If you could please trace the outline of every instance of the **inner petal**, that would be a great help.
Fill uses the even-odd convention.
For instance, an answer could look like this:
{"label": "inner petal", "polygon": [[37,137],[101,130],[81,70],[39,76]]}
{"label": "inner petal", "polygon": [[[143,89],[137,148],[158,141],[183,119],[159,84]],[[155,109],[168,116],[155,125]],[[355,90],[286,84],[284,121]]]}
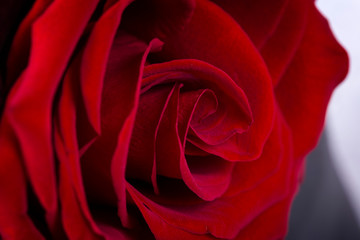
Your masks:
{"label": "inner petal", "polygon": [[[180,138],[183,142],[183,136],[187,135],[187,140],[197,147],[205,151],[223,158],[230,161],[238,161],[242,159],[248,151],[247,141],[244,142],[241,136],[246,131],[248,131],[253,120],[251,111],[246,96],[242,90],[226,73],[214,66],[198,60],[190,59],[176,60],[159,64],[153,64],[149,65],[144,68],[143,90],[148,89],[157,84],[167,84],[173,82],[181,82],[183,85],[182,92],[180,96],[180,105],[179,109],[181,118],[183,111],[188,108],[191,101],[187,100],[195,96],[190,94],[198,89],[208,89],[203,94],[196,104],[196,109],[192,109],[190,119],[190,125],[188,128],[188,121],[183,124],[179,124],[180,128],[186,126],[185,130],[179,129]],[[229,146],[223,151],[223,145]]]}
{"label": "inner petal", "polygon": [[135,123],[130,144],[127,167],[127,177],[132,178],[145,180],[150,182],[152,174],[153,165],[155,160],[155,142],[157,129],[160,123],[159,123],[173,92],[173,86],[158,86],[151,89],[151,91],[146,92],[141,95]]}
{"label": "inner petal", "polygon": [[[189,134],[189,138],[193,139],[195,138],[199,138],[207,144],[212,145],[216,145],[224,142],[234,135],[238,133],[242,133],[249,129],[249,122],[245,120],[243,114],[239,108],[237,101],[239,99],[233,99],[226,95],[227,94],[219,93],[220,97],[213,99],[206,96],[202,97],[197,106],[191,121],[191,134]],[[209,109],[207,109],[208,115],[202,117],[198,116],[207,108],[214,108],[212,106],[216,104],[216,110],[210,114]]]}
{"label": "inner petal", "polygon": [[198,89],[200,90],[183,91],[179,97],[179,118],[178,129],[180,138],[182,143],[184,147],[190,126],[194,124],[200,128],[205,119],[214,114],[218,107],[218,101],[213,91],[209,89]]}
{"label": "inner petal", "polygon": [[[202,89],[194,91],[189,91],[181,92],[179,86],[177,91],[172,95],[160,122],[156,140],[156,168],[158,174],[166,177],[182,179],[187,186],[199,197],[205,200],[212,200],[222,195],[226,190],[231,179],[233,164],[214,155],[194,156],[185,156],[186,134],[189,128],[191,120],[195,114],[200,102],[207,99],[212,99],[215,104],[217,102],[213,92],[206,89]],[[216,104],[209,108],[205,108],[201,109],[201,103],[200,108],[201,112],[197,113],[197,117],[208,117],[216,111]]]}

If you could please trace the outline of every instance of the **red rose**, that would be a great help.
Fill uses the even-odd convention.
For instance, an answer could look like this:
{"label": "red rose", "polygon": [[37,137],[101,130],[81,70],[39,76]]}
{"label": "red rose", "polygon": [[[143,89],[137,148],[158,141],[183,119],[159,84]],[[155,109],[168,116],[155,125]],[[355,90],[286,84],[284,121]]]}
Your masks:
{"label": "red rose", "polygon": [[[227,0],[135,0],[100,1],[92,0],[37,0],[19,26],[12,20],[15,37],[6,29],[0,33],[11,45],[10,51],[0,42],[3,60],[6,64],[1,73],[4,106],[1,114],[0,139],[0,234],[3,239],[39,239],[43,238],[74,239],[213,239],[277,239],[285,237],[290,206],[302,177],[304,158],[316,144],[323,126],[326,107],[333,89],[346,75],[348,65],[347,54],[335,40],[327,23],[310,0],[243,1]],[[5,7],[4,14],[14,10]]]}

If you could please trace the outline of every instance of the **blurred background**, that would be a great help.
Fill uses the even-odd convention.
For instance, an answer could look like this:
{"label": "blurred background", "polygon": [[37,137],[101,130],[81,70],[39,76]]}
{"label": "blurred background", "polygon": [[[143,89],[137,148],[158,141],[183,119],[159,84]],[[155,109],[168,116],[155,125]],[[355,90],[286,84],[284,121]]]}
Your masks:
{"label": "blurred background", "polygon": [[349,53],[350,59],[350,70],[347,78],[335,91],[329,105],[326,122],[326,128],[317,148],[308,156],[306,177],[298,195],[294,202],[291,213],[289,231],[286,240],[315,239],[337,240],[344,239],[360,239],[360,108],[360,0],[318,0],[317,5],[319,9],[327,18],[336,37]]}

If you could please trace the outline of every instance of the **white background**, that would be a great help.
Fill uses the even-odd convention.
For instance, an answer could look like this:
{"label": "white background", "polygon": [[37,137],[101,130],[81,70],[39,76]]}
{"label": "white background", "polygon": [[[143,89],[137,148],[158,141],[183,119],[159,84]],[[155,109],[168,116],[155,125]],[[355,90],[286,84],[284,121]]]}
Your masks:
{"label": "white background", "polygon": [[335,167],[344,186],[360,226],[360,0],[318,0],[316,5],[329,21],[332,29],[339,42],[345,47],[350,57],[350,70],[347,78],[335,91],[330,103],[327,115],[326,126],[328,133],[329,143],[334,162]]}

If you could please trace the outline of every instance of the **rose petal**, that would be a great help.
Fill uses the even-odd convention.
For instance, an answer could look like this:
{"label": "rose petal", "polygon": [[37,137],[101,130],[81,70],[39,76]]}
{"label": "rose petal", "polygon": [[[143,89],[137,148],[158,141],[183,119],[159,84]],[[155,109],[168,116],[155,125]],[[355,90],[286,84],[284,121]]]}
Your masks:
{"label": "rose petal", "polygon": [[6,118],[2,118],[0,129],[0,196],[0,236],[5,239],[25,239],[25,235],[27,239],[43,239],[41,235],[33,224],[30,218],[27,214],[27,204],[26,179],[22,161],[16,139],[12,130]]}
{"label": "rose petal", "polygon": [[182,239],[202,239],[206,240],[211,239],[215,239],[211,235],[197,234],[192,233],[184,231],[176,226],[168,224],[165,220],[155,213],[148,208],[146,204],[143,203],[142,199],[138,197],[136,190],[128,183],[127,188],[130,194],[139,208],[142,214],[149,226],[156,239],[168,239],[170,238],[175,240],[177,239],[181,240]]}
{"label": "rose petal", "polygon": [[92,218],[90,221],[88,216],[83,212],[83,205],[78,203],[78,195],[73,189],[73,181],[70,177],[69,171],[66,166],[62,163],[59,167],[59,179],[60,199],[62,207],[62,221],[66,234],[70,238],[78,238],[85,237],[93,239],[104,239],[100,231],[97,226],[93,223]]}
{"label": "rose petal", "polygon": [[206,201],[212,201],[217,198],[223,195],[227,189],[230,183],[231,179],[231,174],[233,170],[234,163],[228,162],[214,155],[210,155],[205,157],[198,156],[194,156],[183,157],[180,162],[180,167],[183,179],[189,188],[196,194],[201,198]]}
{"label": "rose petal", "polygon": [[[189,97],[192,98],[197,96],[197,101],[195,107],[192,112],[190,123],[192,129],[196,135],[206,141],[215,138],[215,142],[222,141],[223,139],[219,140],[219,137],[225,133],[234,132],[241,132],[244,130],[241,128],[247,128],[243,126],[236,127],[239,122],[239,118],[231,119],[232,118],[231,114],[226,114],[228,110],[224,109],[226,104],[222,104],[221,108],[221,118],[215,122],[213,118],[219,118],[219,116],[214,115],[220,115],[218,111],[219,107],[219,102],[216,95],[214,91],[210,89],[204,89],[202,90],[198,90],[195,94],[192,91],[187,98],[181,100],[183,106],[188,104],[186,103],[193,102],[188,100]],[[236,120],[231,124],[228,125],[232,125],[232,130],[226,129],[226,124],[221,125],[223,131],[220,132],[217,127],[220,127],[220,122],[222,123],[227,120]],[[187,95],[184,93],[180,95],[183,98]],[[185,108],[181,106],[180,110],[180,114],[182,113],[181,109]],[[218,132],[213,132],[214,128]],[[229,117],[230,119],[224,119]],[[225,121],[219,121],[220,119]],[[182,137],[185,138],[185,135]],[[185,139],[182,140],[185,141]]]}
{"label": "rose petal", "polygon": [[181,179],[180,159],[183,154],[182,149],[182,145],[178,133],[178,110],[180,86],[179,84],[175,84],[174,89],[171,93],[169,100],[159,120],[159,125],[156,134],[156,144],[155,149],[156,163],[156,167],[158,174],[175,178]]}
{"label": "rose petal", "polygon": [[[47,220],[51,226],[54,220],[57,207],[57,201],[54,159],[51,135],[51,128],[52,104],[56,90],[64,70],[79,38],[96,5],[97,1],[74,1],[64,0],[62,1],[55,1],[45,12],[32,26],[32,48],[28,65],[26,69],[17,81],[9,94],[3,115],[8,119],[11,127],[19,140],[21,151],[23,154],[26,169],[35,192],[44,208],[47,212]],[[48,51],[48,49],[54,49],[54,51]],[[60,16],[62,21],[58,21]]]}
{"label": "rose petal", "polygon": [[[177,60],[159,64],[154,64],[146,66],[144,70],[143,92],[155,85],[160,84],[166,84],[174,82],[179,82],[184,84],[184,88],[189,89],[205,88],[213,91],[217,97],[218,104],[217,111],[202,120],[204,127],[209,129],[201,129],[199,126],[193,125],[187,140],[198,147],[208,152],[219,156],[231,161],[240,161],[244,154],[244,150],[238,142],[242,140],[242,136],[252,122],[252,114],[246,97],[242,89],[237,86],[229,76],[219,69],[207,63],[197,60],[189,59]],[[229,148],[224,147],[224,145],[232,146]],[[232,147],[235,143],[236,147]]]}
{"label": "rose petal", "polygon": [[256,188],[260,184],[268,178],[278,171],[280,166],[283,161],[288,161],[288,159],[285,159],[287,150],[284,148],[289,148],[288,143],[284,143],[283,123],[279,115],[275,118],[273,129],[270,136],[266,143],[262,154],[257,160],[248,162],[244,162],[236,164],[234,170],[232,174],[232,178],[230,186],[225,195],[226,196],[232,196],[241,192]]}
{"label": "rose petal", "polygon": [[201,198],[205,200],[212,200],[220,196],[226,189],[229,183],[232,169],[232,164],[214,158],[212,159],[209,157],[206,162],[206,166],[202,159],[195,159],[195,158],[188,162],[184,153],[184,145],[180,139],[178,129],[179,120],[178,116],[179,102],[179,87],[178,84],[173,95],[172,95],[159,125],[156,141],[156,163],[158,174],[174,178],[182,178],[188,187]]}
{"label": "rose petal", "polygon": [[156,40],[150,42],[149,46],[136,38],[123,32],[119,32],[114,41],[109,57],[102,96],[101,107],[102,114],[101,125],[101,132],[102,134],[84,154],[82,160],[82,165],[86,189],[93,201],[111,204],[117,201],[119,214],[124,226],[129,226],[130,224],[126,209],[125,170],[128,149],[138,103],[140,87],[140,81],[142,77],[142,69],[146,58],[150,50],[159,48],[160,41]]}
{"label": "rose petal", "polygon": [[141,227],[145,227],[141,229],[132,229],[132,231],[128,231],[127,229],[124,229],[120,226],[114,226],[113,224],[109,223],[99,220],[97,222],[99,226],[106,236],[107,240],[132,239],[153,239],[153,236],[149,230],[144,229],[147,226],[143,226]]}
{"label": "rose petal", "polygon": [[36,228],[30,218],[25,214],[13,213],[9,214],[11,215],[1,214],[0,219],[0,236],[4,239],[12,239],[16,240],[18,239],[41,240],[45,239]]}
{"label": "rose petal", "polygon": [[[281,239],[285,238],[287,231],[289,221],[290,213],[290,208],[294,198],[298,190],[299,184],[301,181],[302,176],[305,162],[303,158],[295,159],[294,164],[291,171],[291,176],[288,180],[290,183],[290,190],[285,198],[267,209],[263,213],[257,217],[241,231],[239,233],[235,239],[265,239],[263,240],[272,239]],[[261,227],[261,231],[257,230]]]}
{"label": "rose petal", "polygon": [[158,223],[159,219],[163,220],[161,226],[163,230],[164,234],[168,233],[175,227],[181,230],[195,234],[204,234],[209,233],[218,238],[234,238],[238,232],[269,207],[281,200],[289,193],[290,182],[289,182],[291,174],[294,168],[294,162],[292,157],[290,133],[282,119],[280,117],[282,137],[284,156],[282,160],[280,168],[270,177],[258,185],[255,189],[251,189],[231,197],[222,197],[210,202],[201,202],[188,205],[172,205],[169,203],[166,205],[160,205],[152,200],[151,194],[145,196],[130,185],[127,187],[130,194],[137,205],[146,217],[145,218],[154,233],[159,229],[150,222],[154,221]]}
{"label": "rose petal", "polygon": [[148,1],[136,1],[125,11],[124,18],[122,25],[127,31],[147,41],[154,38],[158,38],[164,40],[173,35],[181,32],[190,19],[193,13],[196,0],[174,0],[170,1],[164,0],[150,0]]}
{"label": "rose petal", "polygon": [[291,0],[275,0],[270,1],[266,0],[243,0],[239,1],[235,0],[212,0],[233,17],[244,30],[250,38],[254,45],[259,49],[265,43],[268,38],[275,30],[283,14],[284,10],[288,4]]}
{"label": "rose petal", "polygon": [[103,80],[110,51],[116,31],[119,25],[124,9],[129,5],[132,0],[120,0],[104,12],[98,21],[96,22],[94,27],[84,49],[82,60],[80,79],[81,83],[82,92],[84,99],[85,106],[90,123],[97,133],[100,134],[101,129],[100,118],[101,95],[103,86]]}
{"label": "rose petal", "polygon": [[[226,72],[245,93],[249,101],[254,121],[249,130],[238,138],[237,148],[241,150],[242,154],[241,159],[246,160],[255,159],[261,154],[264,143],[268,136],[272,126],[274,106],[273,93],[271,81],[265,65],[261,57],[245,33],[239,26],[229,15],[216,5],[206,0],[198,0],[194,14],[190,22],[186,26],[183,31],[165,42],[163,50],[160,55],[157,56],[156,61],[161,61],[174,58],[197,59],[207,62]],[[234,145],[226,149],[229,150],[234,149]]]}
{"label": "rose petal", "polygon": [[272,35],[266,42],[260,50],[263,57],[266,63],[273,80],[273,85],[276,86],[276,85],[286,70],[302,40],[307,25],[309,9],[314,2],[311,0],[291,0],[287,5],[284,13],[275,31]]}
{"label": "rose petal", "polygon": [[304,157],[310,150],[314,148],[319,138],[320,133],[323,127],[326,108],[331,94],[334,89],[344,78],[348,69],[348,60],[347,55],[343,48],[338,44],[331,32],[327,22],[313,6],[310,10],[308,23],[303,40],[284,76],[283,76],[275,90],[279,104],[292,131],[295,149],[295,155],[298,159]]}
{"label": "rose petal", "polygon": [[[0,22],[5,23],[1,25],[0,32],[0,97],[0,111],[2,111],[3,103],[4,98],[6,94],[4,93],[9,89],[5,90],[5,77],[8,71],[6,64],[11,46],[14,39],[14,36],[22,20],[31,8],[33,1],[31,0],[15,0],[13,1],[0,1]],[[9,80],[6,81],[10,82]]]}
{"label": "rose petal", "polygon": [[57,122],[55,124],[55,147],[60,164],[59,168],[60,190],[59,196],[61,201],[62,206],[61,211],[64,228],[69,238],[79,238],[104,239],[99,228],[96,225],[89,210],[86,198],[81,174],[80,163],[80,156],[76,134],[76,105],[75,100],[76,80],[79,78],[77,73],[80,63],[81,55],[78,55],[71,64],[65,76],[59,103],[59,110],[56,115]]}
{"label": "rose petal", "polygon": [[[245,239],[255,239],[259,240],[278,239],[284,239],[286,235],[288,226],[290,208],[293,198],[295,191],[291,191],[288,197],[281,201],[275,204],[267,209],[259,216],[244,228],[234,239],[240,240]],[[291,188],[296,190],[296,187]],[[261,228],[261,231],[258,230]]]}
{"label": "rose petal", "polygon": [[165,110],[174,91],[174,87],[170,87],[164,86],[152,91],[146,92],[141,95],[132,137],[129,151],[127,167],[127,176],[131,178],[147,180],[152,182],[155,191],[158,191],[156,180],[156,158],[155,153],[157,133],[159,128],[161,118]]}
{"label": "rose petal", "polygon": [[59,168],[60,174],[60,180],[59,184],[60,190],[60,198],[62,206],[62,220],[64,228],[68,237],[76,239],[86,238],[91,239],[105,239],[99,229],[94,223],[93,220],[90,221],[88,216],[83,212],[83,206],[78,203],[77,195],[76,191],[74,194],[72,179],[69,178],[69,171],[65,165],[61,163]]}
{"label": "rose petal", "polygon": [[30,51],[31,37],[31,29],[32,25],[37,19],[45,11],[47,7],[51,4],[52,0],[36,0],[29,12],[23,20],[18,28],[15,36],[13,40],[8,59],[7,64],[7,84],[11,86],[16,79],[17,79],[28,63]]}

